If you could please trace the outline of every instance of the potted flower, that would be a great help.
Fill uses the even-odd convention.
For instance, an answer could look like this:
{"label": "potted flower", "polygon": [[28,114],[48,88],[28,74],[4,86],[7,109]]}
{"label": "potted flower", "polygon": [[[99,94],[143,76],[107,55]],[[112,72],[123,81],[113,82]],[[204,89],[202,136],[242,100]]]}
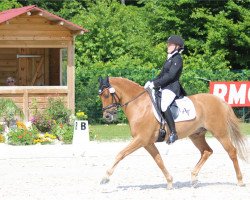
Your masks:
{"label": "potted flower", "polygon": [[82,111],[78,111],[76,114],[77,121],[78,120],[87,120],[88,116]]}

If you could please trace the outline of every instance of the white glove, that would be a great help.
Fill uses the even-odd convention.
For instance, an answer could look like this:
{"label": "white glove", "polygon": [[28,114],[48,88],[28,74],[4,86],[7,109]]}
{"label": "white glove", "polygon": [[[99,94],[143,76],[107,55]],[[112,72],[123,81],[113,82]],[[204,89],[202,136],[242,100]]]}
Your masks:
{"label": "white glove", "polygon": [[144,86],[145,90],[146,88],[150,88],[152,90],[154,87],[154,83],[150,81],[147,81],[145,85]]}
{"label": "white glove", "polygon": [[148,87],[152,90],[154,89],[154,83],[152,82],[151,81]]}
{"label": "white glove", "polygon": [[150,83],[150,80],[149,82],[148,80],[144,86],[145,89],[148,88],[148,87]]}

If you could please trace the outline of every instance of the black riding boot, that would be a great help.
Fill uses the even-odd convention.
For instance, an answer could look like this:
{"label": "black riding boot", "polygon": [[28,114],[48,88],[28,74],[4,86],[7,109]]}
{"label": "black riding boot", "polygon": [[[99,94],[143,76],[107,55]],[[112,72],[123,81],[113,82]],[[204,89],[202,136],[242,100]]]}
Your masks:
{"label": "black riding boot", "polygon": [[168,109],[163,113],[170,130],[170,134],[169,138],[167,142],[169,144],[174,143],[178,138],[175,127],[175,123],[171,112],[170,109],[170,107],[168,107]]}

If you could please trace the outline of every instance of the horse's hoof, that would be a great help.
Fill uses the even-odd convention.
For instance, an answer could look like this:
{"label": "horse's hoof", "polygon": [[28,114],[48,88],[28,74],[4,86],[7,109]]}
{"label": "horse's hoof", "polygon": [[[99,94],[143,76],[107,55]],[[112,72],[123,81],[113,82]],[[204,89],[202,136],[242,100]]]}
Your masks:
{"label": "horse's hoof", "polygon": [[191,183],[191,187],[196,188],[198,187],[199,182],[196,178],[196,180],[192,180]]}
{"label": "horse's hoof", "polygon": [[242,182],[238,182],[237,185],[237,186],[244,187],[247,185],[245,184],[241,181]]}
{"label": "horse's hoof", "polygon": [[173,185],[172,184],[168,184],[167,186],[167,190],[172,190],[173,189]]}
{"label": "horse's hoof", "polygon": [[111,180],[109,178],[105,177],[101,180],[100,184],[106,184]]}

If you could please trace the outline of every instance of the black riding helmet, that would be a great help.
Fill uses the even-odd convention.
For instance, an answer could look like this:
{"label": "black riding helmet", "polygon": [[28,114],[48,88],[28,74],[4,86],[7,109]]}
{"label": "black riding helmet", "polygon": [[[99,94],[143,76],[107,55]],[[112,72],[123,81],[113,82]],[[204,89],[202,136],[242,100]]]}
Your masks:
{"label": "black riding helmet", "polygon": [[181,46],[179,47],[183,49],[184,47],[184,41],[180,36],[176,35],[173,35],[169,37],[167,41],[167,43],[170,43],[175,44]]}

